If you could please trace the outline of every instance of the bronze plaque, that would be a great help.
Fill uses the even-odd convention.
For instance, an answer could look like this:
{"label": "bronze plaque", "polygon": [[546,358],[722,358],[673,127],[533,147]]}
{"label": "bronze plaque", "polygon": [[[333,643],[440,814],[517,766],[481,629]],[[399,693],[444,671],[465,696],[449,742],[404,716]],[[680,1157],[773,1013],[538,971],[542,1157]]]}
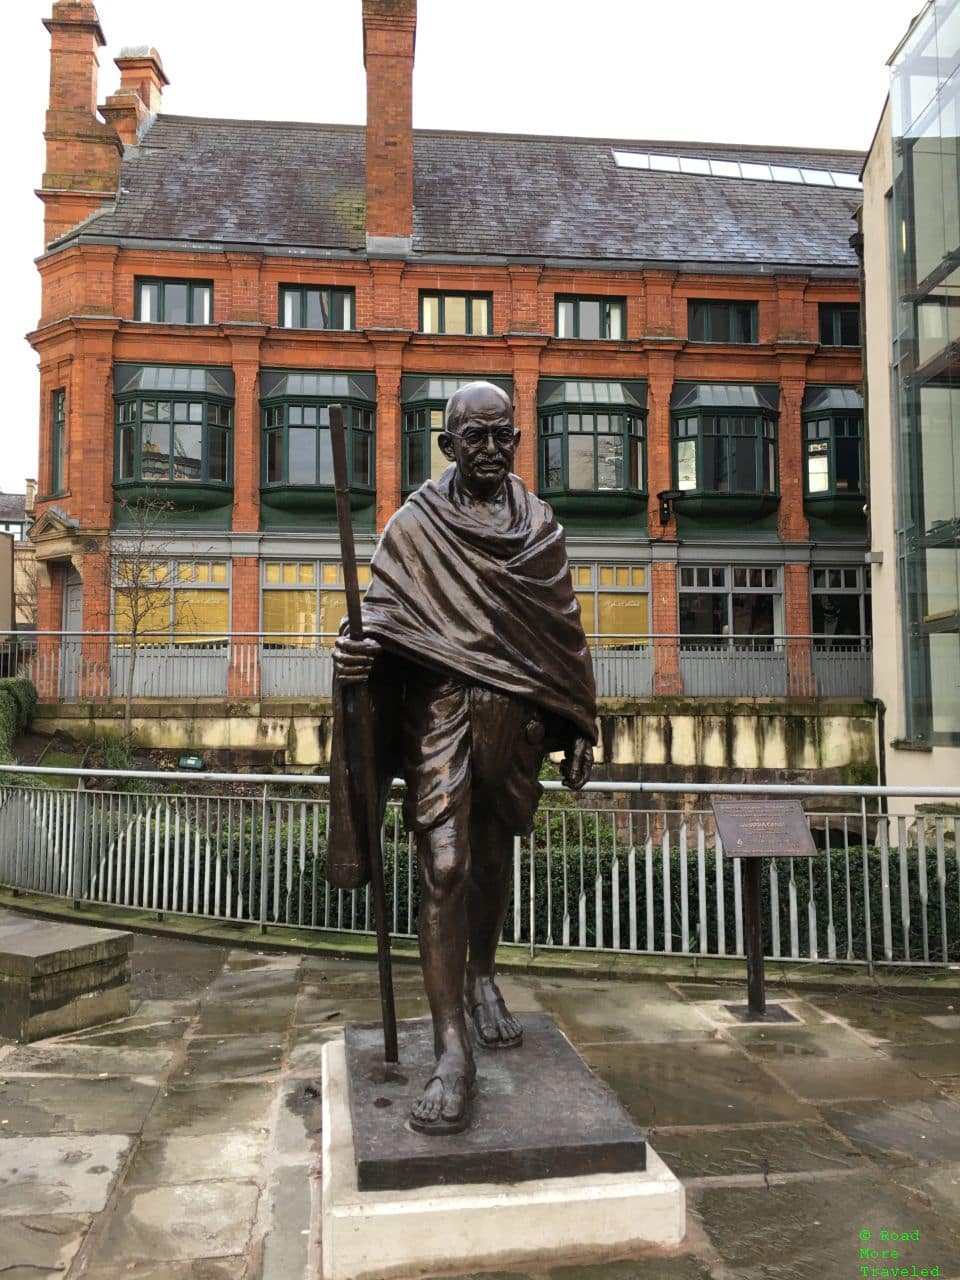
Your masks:
{"label": "bronze plaque", "polygon": [[712,801],[712,808],[725,853],[728,857],[813,857],[817,852],[800,800],[788,799],[732,799]]}

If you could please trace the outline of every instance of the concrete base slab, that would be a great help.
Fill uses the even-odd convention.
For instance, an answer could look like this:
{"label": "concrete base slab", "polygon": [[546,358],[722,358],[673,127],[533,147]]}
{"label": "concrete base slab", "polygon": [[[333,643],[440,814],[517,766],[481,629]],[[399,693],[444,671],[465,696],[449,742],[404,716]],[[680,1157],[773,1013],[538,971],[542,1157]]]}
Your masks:
{"label": "concrete base slab", "polygon": [[129,1013],[130,949],[133,935],[124,932],[52,922],[0,913],[0,1036],[26,1042],[85,1028],[125,1016]]}
{"label": "concrete base slab", "polygon": [[360,1191],[357,1183],[344,1044],[334,1040],[323,1047],[322,1280],[381,1280],[448,1267],[451,1258],[460,1258],[473,1269],[583,1257],[595,1262],[643,1248],[677,1245],[685,1234],[685,1197],[682,1185],[648,1145],[646,1171],[531,1180],[515,1185],[492,1184],[448,1185],[405,1191]]}

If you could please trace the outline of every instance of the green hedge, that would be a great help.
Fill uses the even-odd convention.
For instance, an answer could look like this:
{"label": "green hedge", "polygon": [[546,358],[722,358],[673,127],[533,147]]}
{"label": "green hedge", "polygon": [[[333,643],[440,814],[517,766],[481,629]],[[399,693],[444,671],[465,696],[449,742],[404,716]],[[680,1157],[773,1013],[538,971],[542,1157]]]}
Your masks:
{"label": "green hedge", "polygon": [[14,739],[18,733],[26,731],[31,725],[37,702],[37,693],[31,682],[24,678],[14,677],[0,679],[0,760],[5,763],[13,763],[12,747]]}

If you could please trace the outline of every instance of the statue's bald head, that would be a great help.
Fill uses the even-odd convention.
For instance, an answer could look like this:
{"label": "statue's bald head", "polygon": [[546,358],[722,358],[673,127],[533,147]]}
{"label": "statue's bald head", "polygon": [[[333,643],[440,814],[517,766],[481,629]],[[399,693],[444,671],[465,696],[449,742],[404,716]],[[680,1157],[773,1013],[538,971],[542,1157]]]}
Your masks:
{"label": "statue's bald head", "polygon": [[458,433],[466,420],[500,420],[507,419],[512,426],[513,420],[513,406],[509,396],[500,388],[490,382],[479,380],[464,385],[451,396],[446,405],[444,415],[444,431]]}

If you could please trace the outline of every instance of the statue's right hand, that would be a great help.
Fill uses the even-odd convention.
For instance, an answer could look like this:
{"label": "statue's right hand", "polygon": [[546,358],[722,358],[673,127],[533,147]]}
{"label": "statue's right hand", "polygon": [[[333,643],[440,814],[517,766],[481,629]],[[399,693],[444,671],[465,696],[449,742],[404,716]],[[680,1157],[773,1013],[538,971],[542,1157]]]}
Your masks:
{"label": "statue's right hand", "polygon": [[336,676],[344,683],[360,683],[368,679],[377,655],[383,650],[381,645],[375,638],[367,636],[360,640],[354,640],[342,634],[335,643],[333,650],[333,663]]}

